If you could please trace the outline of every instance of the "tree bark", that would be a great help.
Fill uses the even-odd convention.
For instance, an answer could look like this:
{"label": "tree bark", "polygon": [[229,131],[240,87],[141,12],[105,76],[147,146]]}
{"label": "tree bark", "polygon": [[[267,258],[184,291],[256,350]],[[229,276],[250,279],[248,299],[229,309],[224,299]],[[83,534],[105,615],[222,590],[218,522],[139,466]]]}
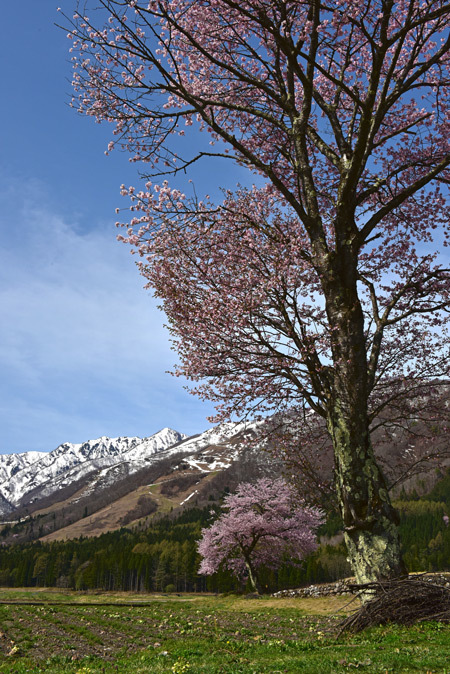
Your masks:
{"label": "tree bark", "polygon": [[335,458],[335,477],[338,500],[344,527],[344,537],[347,548],[349,561],[358,583],[365,583],[377,580],[397,578],[408,573],[402,560],[398,528],[398,516],[391,503],[385,480],[373,452],[367,427],[359,419],[356,424],[341,410],[338,403],[333,418],[329,420],[329,427],[333,442]]}
{"label": "tree bark", "polygon": [[331,344],[333,358],[332,379],[327,406],[327,424],[334,448],[336,490],[344,528],[344,535],[350,563],[358,583],[400,577],[406,573],[406,568],[402,560],[398,528],[398,516],[391,503],[385,479],[374,455],[370,437],[368,406],[369,395],[366,344],[364,329],[364,318],[357,290],[356,258],[343,248],[332,264],[333,274],[326,279],[324,287],[328,316],[332,329]]}
{"label": "tree bark", "polygon": [[254,592],[257,594],[261,594],[261,589],[256,571],[251,563],[249,556],[245,556],[245,564],[248,572],[250,583]]}

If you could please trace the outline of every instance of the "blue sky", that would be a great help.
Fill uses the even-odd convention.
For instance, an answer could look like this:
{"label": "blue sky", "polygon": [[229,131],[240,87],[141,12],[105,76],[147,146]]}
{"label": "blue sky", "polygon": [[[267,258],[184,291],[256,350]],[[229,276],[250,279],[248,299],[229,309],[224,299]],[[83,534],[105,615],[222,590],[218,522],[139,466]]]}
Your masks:
{"label": "blue sky", "polygon": [[[103,435],[150,435],[166,425],[188,434],[201,432],[211,425],[205,419],[214,409],[183,390],[184,382],[165,373],[175,362],[163,316],[138,273],[127,247],[116,242],[115,206],[121,206],[120,183],[139,185],[138,166],[129,163],[125,153],[104,154],[112,129],[76,114],[68,105],[71,93],[68,42],[64,33],[53,25],[62,19],[53,0],[24,0],[4,4],[0,29],[0,51],[3,101],[0,124],[0,453],[51,450],[64,441],[79,442]],[[224,161],[212,171],[210,166],[197,167],[193,176],[198,194],[213,193],[220,183],[233,187],[243,175]],[[58,3],[70,15],[75,3],[70,0]]]}
{"label": "blue sky", "polygon": [[[194,397],[184,389],[186,383],[167,374],[177,360],[164,325],[164,318],[138,272],[128,248],[116,241],[115,208],[124,206],[119,185],[139,185],[139,165],[129,163],[127,155],[117,152],[104,156],[113,129],[78,114],[68,106],[71,96],[70,44],[64,31],[53,25],[63,20],[57,9],[58,3],[70,17],[75,7],[76,0],[24,0],[3,3],[0,27],[0,62],[2,66],[2,101],[0,115],[0,453],[51,450],[63,442],[79,442],[105,435],[112,437],[123,435],[148,436],[166,426],[191,435],[211,426],[205,417],[213,413],[213,406]],[[219,198],[219,188],[253,181],[251,176],[228,161],[195,165],[186,179],[192,178],[199,198],[206,193]],[[183,143],[191,142],[194,149],[205,140],[190,134]],[[177,183],[186,193],[191,187]]]}

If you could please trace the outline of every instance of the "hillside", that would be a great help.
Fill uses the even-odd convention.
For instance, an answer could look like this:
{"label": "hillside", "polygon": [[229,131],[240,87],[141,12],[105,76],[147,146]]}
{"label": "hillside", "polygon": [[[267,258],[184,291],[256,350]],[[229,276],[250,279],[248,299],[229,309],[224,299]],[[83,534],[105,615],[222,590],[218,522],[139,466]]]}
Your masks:
{"label": "hillside", "polygon": [[[152,517],[204,504],[221,496],[226,488],[234,489],[241,480],[254,480],[260,475],[278,476],[283,472],[296,478],[302,495],[333,508],[334,492],[332,485],[333,455],[321,424],[313,415],[302,417],[288,415],[284,417],[275,416],[259,423],[223,424],[188,438],[181,433],[167,428],[146,438],[101,438],[80,444],[64,443],[51,452],[30,452],[14,455],[0,455],[0,532],[5,543],[19,543],[39,539],[44,541],[63,540],[85,536],[91,537],[126,526],[146,526]],[[446,431],[436,432],[431,444],[427,438],[429,419],[411,418],[407,424],[400,424],[391,411],[392,421],[374,433],[375,451],[385,471],[394,498],[399,498],[404,490],[422,495],[431,489],[450,464],[450,445]],[[296,430],[298,423],[311,425],[309,444],[298,449]],[[288,460],[273,459],[281,454],[279,446],[287,434],[295,450]],[[447,392],[432,419],[445,420],[449,414]]]}
{"label": "hillside", "polygon": [[[197,544],[203,527],[208,527],[220,511],[220,501],[210,496],[203,507],[192,507],[157,516],[142,526],[129,526],[95,536],[84,536],[67,540],[43,540],[2,545],[0,559],[0,586],[15,587],[44,587],[55,586],[81,590],[158,591],[177,592],[206,590],[217,592],[240,591],[244,588],[241,581],[225,568],[207,578],[199,574],[199,558]],[[400,531],[405,562],[411,572],[450,571],[450,530],[445,516],[450,510],[450,469],[426,497],[419,499],[414,493],[404,494],[402,500],[396,502],[400,517]],[[261,570],[261,583],[271,592],[313,583],[334,581],[351,575],[346,552],[338,534],[340,525],[338,518],[332,515],[319,529],[320,547],[300,565],[294,564],[287,558],[277,572],[268,568]],[[236,469],[237,463],[221,473],[222,477]]]}
{"label": "hillside", "polygon": [[[138,443],[138,439],[128,439],[93,441],[77,447],[77,462],[74,466],[72,446],[65,445],[55,450],[58,462],[56,471],[50,455],[44,455],[46,462],[44,468],[40,457],[37,464],[25,461],[26,457],[19,457],[18,465],[23,467],[11,478],[22,487],[14,504],[9,501],[9,511],[3,515],[3,540],[8,543],[19,543],[31,540],[64,540],[81,536],[93,536],[125,526],[132,526],[144,521],[155,512],[162,514],[194,505],[207,503],[209,499],[218,497],[227,488],[234,489],[242,479],[251,479],[261,473],[279,474],[281,469],[272,458],[254,447],[254,425],[232,424],[210,429],[195,437],[178,439],[182,435],[168,429]],[[161,446],[161,433],[164,440],[171,439],[176,441],[167,447]],[[3,493],[12,494],[14,487],[10,485]],[[27,485],[26,480],[27,473],[32,478]],[[65,448],[67,460],[64,464]]]}

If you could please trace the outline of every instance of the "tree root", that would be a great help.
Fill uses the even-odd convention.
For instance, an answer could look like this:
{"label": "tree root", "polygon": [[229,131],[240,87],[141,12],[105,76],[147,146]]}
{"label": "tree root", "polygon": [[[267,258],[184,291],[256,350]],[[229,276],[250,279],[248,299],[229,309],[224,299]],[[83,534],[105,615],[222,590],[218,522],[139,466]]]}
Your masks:
{"label": "tree root", "polygon": [[[362,585],[350,585],[349,588],[366,599],[362,606],[340,623],[340,633],[346,631],[354,633],[360,632],[368,627],[393,623],[409,626],[422,621],[436,621],[450,623],[450,584],[447,579],[428,575],[418,575],[395,580],[375,582]],[[374,596],[367,601],[367,594]]]}

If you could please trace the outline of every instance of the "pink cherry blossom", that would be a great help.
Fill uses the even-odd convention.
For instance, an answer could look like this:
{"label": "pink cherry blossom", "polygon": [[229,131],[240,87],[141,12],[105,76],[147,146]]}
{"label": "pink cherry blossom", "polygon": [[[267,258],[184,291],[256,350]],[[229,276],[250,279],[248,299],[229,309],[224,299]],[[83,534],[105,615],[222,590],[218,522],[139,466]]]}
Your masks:
{"label": "pink cherry blossom", "polygon": [[211,527],[202,530],[202,538],[199,543],[198,549],[203,558],[200,568],[200,573],[210,575],[217,571],[222,563],[238,576],[249,577],[254,591],[259,592],[258,567],[265,566],[276,569],[282,564],[284,555],[288,555],[297,562],[317,548],[315,532],[322,520],[322,515],[318,509],[298,504],[298,496],[284,480],[280,479],[274,481],[267,478],[261,478],[254,484],[241,482],[235,493],[225,497],[223,507],[227,512],[221,515]]}
{"label": "pink cherry blossom", "polygon": [[[123,237],[140,259],[140,270],[164,308],[180,362],[174,372],[193,382],[193,393],[216,402],[218,419],[280,411],[296,416],[304,435],[292,434],[301,455],[308,440],[311,409],[327,433],[334,452],[335,484],[350,561],[360,582],[404,574],[395,515],[388,493],[388,485],[374,453],[371,437],[383,426],[393,438],[396,426],[413,434],[416,427],[445,432],[447,420],[435,417],[449,391],[450,367],[448,330],[450,271],[441,254],[449,240],[448,189],[450,178],[449,50],[450,6],[443,0],[412,0],[315,3],[311,0],[274,3],[263,0],[162,0],[158,2],[103,0],[92,16],[67,17],[73,60],[73,104],[81,112],[112,124],[116,147],[127,150],[131,161],[144,162],[148,174],[161,176],[162,181],[140,191],[122,187],[121,194],[130,198],[132,214]],[[223,204],[180,195],[169,183],[211,154],[238,163],[259,176],[259,187],[226,192]],[[206,132],[213,146],[183,158],[178,152],[179,132]]]}

